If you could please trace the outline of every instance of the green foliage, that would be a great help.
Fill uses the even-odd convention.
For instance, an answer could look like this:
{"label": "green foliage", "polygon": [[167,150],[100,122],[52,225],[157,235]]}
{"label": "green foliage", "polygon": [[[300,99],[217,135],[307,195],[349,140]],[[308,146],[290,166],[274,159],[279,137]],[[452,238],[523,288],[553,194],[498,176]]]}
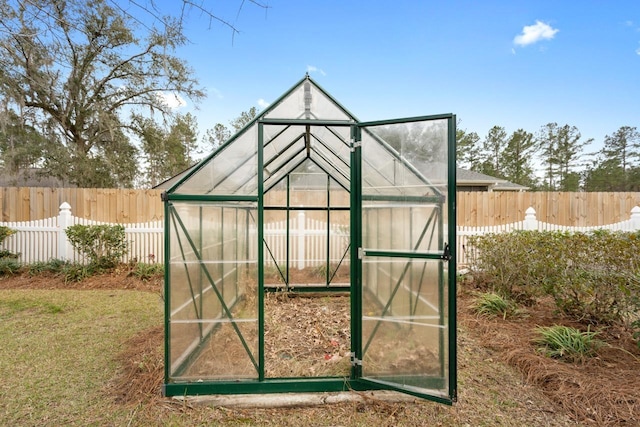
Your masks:
{"label": "green foliage", "polygon": [[195,117],[189,113],[185,115],[177,115],[168,123],[161,124],[152,118],[145,117],[141,115],[132,115],[133,127],[140,140],[142,151],[147,164],[145,174],[148,185],[154,186],[186,169],[194,163],[193,159],[197,146],[197,125]]}
{"label": "green foliage", "polygon": [[640,272],[640,232],[630,233],[599,231],[587,233],[520,231],[504,234],[476,236],[470,239],[469,246],[475,255],[472,266],[474,278],[480,286],[514,299],[527,299],[546,293],[553,297],[559,309],[578,320],[594,323],[611,323],[621,321],[638,309],[637,300],[640,290],[639,278]]}
{"label": "green foliage", "polygon": [[[540,246],[541,235],[536,232],[519,232],[471,236],[468,241],[468,249],[473,255],[471,268],[474,281],[479,287],[504,296],[517,302],[525,302],[543,294],[542,281],[548,274],[545,268],[553,268],[553,248]],[[534,249],[539,251],[538,255],[541,259],[536,259],[530,255]]]}
{"label": "green foliage", "polygon": [[[145,26],[146,30],[140,27],[140,20],[109,0],[68,0],[63,2],[2,2],[0,14],[3,30],[0,34],[0,90],[5,106],[21,119],[18,125],[41,132],[31,132],[13,146],[25,145],[19,152],[13,150],[6,159],[11,164],[38,163],[48,174],[81,186],[131,186],[136,172],[136,148],[128,134],[131,125],[123,118],[125,114],[143,109],[171,116],[170,100],[159,95],[165,91],[195,100],[205,96],[188,65],[174,54],[186,41],[180,20],[162,17],[162,31]],[[33,34],[49,34],[51,37],[34,37]]]}
{"label": "green foliage", "polygon": [[[15,234],[17,231],[5,226],[0,226],[0,245],[7,238]],[[6,249],[0,249],[0,260],[10,259],[13,260],[17,259],[20,255],[18,253],[14,253]]]}
{"label": "green foliage", "polygon": [[574,328],[560,325],[556,325],[549,327],[539,327],[535,329],[538,336],[535,340],[536,344],[540,345],[539,351],[549,357],[562,359],[568,362],[572,362],[583,361],[585,357],[591,356],[598,349],[601,344],[595,337],[598,333],[587,328],[584,332]]}
{"label": "green foliage", "polygon": [[72,246],[85,257],[89,259],[89,266],[93,269],[108,269],[116,266],[127,252],[127,245],[124,226],[118,225],[113,226],[107,225],[83,225],[77,224],[67,228],[66,233]]}
{"label": "green foliage", "polygon": [[14,230],[8,227],[4,226],[0,226],[0,243],[1,243],[8,237],[15,234],[17,230]]}
{"label": "green foliage", "polygon": [[0,259],[9,258],[16,259],[19,257],[19,253],[14,253],[8,250],[4,249],[0,250]]}
{"label": "green foliage", "polygon": [[164,270],[164,266],[161,264],[136,263],[133,269],[130,274],[136,277],[141,280],[146,281],[159,276],[163,274]]}
{"label": "green foliage", "polygon": [[510,301],[495,293],[483,293],[476,298],[473,305],[473,309],[477,314],[485,316],[501,316],[504,320],[508,314],[515,312],[515,309]]}
{"label": "green foliage", "polygon": [[30,264],[26,266],[28,273],[33,276],[47,272],[56,274],[57,273],[61,273],[65,267],[69,263],[59,259],[52,259],[46,262],[35,262]]}
{"label": "green foliage", "polygon": [[85,279],[90,277],[96,271],[89,266],[77,263],[66,263],[60,273],[64,278],[65,282],[79,282]]}
{"label": "green foliage", "polygon": [[11,275],[19,273],[22,267],[21,264],[12,258],[0,258],[0,275]]}

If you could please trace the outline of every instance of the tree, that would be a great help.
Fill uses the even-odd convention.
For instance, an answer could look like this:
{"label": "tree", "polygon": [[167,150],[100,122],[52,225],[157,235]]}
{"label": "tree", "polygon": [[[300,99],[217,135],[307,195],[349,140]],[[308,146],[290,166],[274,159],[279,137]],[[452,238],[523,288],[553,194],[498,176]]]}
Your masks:
{"label": "tree", "polygon": [[538,148],[540,151],[542,161],[545,166],[545,177],[546,181],[544,186],[546,190],[573,191],[577,191],[579,186],[579,175],[576,171],[580,165],[579,161],[584,147],[593,140],[582,141],[580,133],[576,127],[567,125],[560,126],[556,123],[547,123],[540,131],[538,135]]}
{"label": "tree", "polygon": [[504,128],[499,126],[493,126],[489,131],[482,144],[482,159],[479,172],[496,177],[504,177],[502,161],[503,151],[506,144],[507,134]]}
{"label": "tree", "polygon": [[522,129],[518,129],[508,138],[506,146],[502,151],[501,157],[502,161],[502,173],[504,178],[518,184],[530,187],[536,187],[537,183],[534,175],[532,163],[532,158],[536,150],[536,142],[532,134]]}
{"label": "tree", "polygon": [[456,142],[457,140],[456,151],[458,164],[462,167],[471,170],[478,171],[481,166],[481,155],[480,138],[476,132],[468,132],[465,130],[457,128],[456,133]]}
{"label": "tree", "polygon": [[37,166],[42,158],[43,153],[46,142],[44,135],[34,127],[26,124],[17,114],[10,110],[8,111],[0,112],[0,160],[5,175],[10,176],[16,176],[22,171]]}
{"label": "tree", "polygon": [[140,141],[145,165],[144,184],[154,186],[190,167],[194,162],[194,156],[197,145],[197,124],[194,116],[188,114],[184,115],[176,115],[171,122],[162,126],[152,119],[138,115],[133,117],[133,125]]}
{"label": "tree", "polygon": [[605,137],[604,146],[598,153],[592,167],[584,172],[584,188],[588,191],[637,191],[640,185],[637,179],[640,159],[640,134],[635,127],[623,126],[611,135]]}
{"label": "tree", "polygon": [[[232,135],[232,131],[226,126],[218,122],[213,128],[205,131],[204,140],[204,144],[214,151],[216,149],[221,145],[227,141]],[[249,110],[241,112],[239,116],[231,120],[229,123],[233,129],[234,133],[240,131],[243,127],[256,118],[259,112],[256,107],[251,107]]]}
{"label": "tree", "polygon": [[53,132],[48,137],[46,158],[56,157],[58,164],[50,160],[43,165],[50,173],[81,186],[96,185],[103,186],[130,185],[127,170],[118,171],[114,166],[125,165],[128,171],[136,161],[129,158],[135,149],[124,133],[128,125],[122,121],[122,111],[141,108],[170,115],[171,110],[165,99],[166,93],[186,96],[196,100],[203,96],[191,71],[183,61],[171,53],[186,41],[178,21],[167,18],[162,20],[162,31],[147,26],[148,33],[143,40],[137,36],[138,22],[115,3],[105,0],[69,0],[65,2],[49,0],[35,0],[27,2],[0,0],[0,92],[11,110],[26,112],[27,124],[32,126],[45,125]]}

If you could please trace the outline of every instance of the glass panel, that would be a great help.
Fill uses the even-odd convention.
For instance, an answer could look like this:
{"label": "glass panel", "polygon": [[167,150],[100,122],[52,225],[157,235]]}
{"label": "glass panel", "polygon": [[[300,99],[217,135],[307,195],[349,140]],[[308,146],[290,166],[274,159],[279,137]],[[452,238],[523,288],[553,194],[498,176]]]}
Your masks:
{"label": "glass panel", "polygon": [[[304,127],[296,126],[263,125],[264,157],[264,161],[265,167],[288,151],[291,152],[291,145],[295,145],[297,151],[304,147]],[[279,160],[279,164],[284,164],[283,160]],[[272,171],[278,168],[271,167]],[[288,159],[292,156],[284,156]]]}
{"label": "glass panel", "polygon": [[335,155],[341,159],[343,163],[348,165],[350,161],[350,149],[348,141],[350,140],[350,127],[323,127],[317,126],[313,128],[313,138],[320,142],[333,152]]}
{"label": "glass panel", "polygon": [[174,193],[183,194],[246,195],[257,195],[257,126],[252,126],[220,149],[205,165],[176,189]]}
{"label": "glass panel", "polygon": [[291,221],[287,222],[287,212],[279,210],[275,211],[271,210],[264,210],[264,281],[265,287],[282,286],[288,281],[287,260],[291,258],[290,250],[287,246],[287,236],[291,231]]}
{"label": "glass panel", "polygon": [[362,133],[363,161],[362,167],[363,195],[424,196],[446,194],[448,133],[447,128],[447,120],[430,120],[365,127]]}
{"label": "glass panel", "polygon": [[289,175],[290,183],[290,206],[295,207],[307,207],[311,206],[322,207],[328,206],[328,175],[312,162],[307,160]]}
{"label": "glass panel", "polygon": [[255,203],[174,203],[170,212],[170,261],[169,296],[171,311],[169,315],[170,376],[172,380],[181,381],[217,380],[241,378],[257,378],[257,278],[255,241],[257,237],[255,222]]}
{"label": "glass panel", "polygon": [[448,396],[448,336],[447,289],[445,265],[440,261],[405,258],[377,257],[366,257],[363,263],[362,331],[363,347],[363,377],[395,385],[417,392]]}
{"label": "glass panel", "polygon": [[275,105],[271,107],[265,116],[267,118],[302,119],[306,118],[311,119],[336,120],[351,120],[352,118],[344,109],[328,96],[321,91],[314,83],[306,79],[283,99]]}
{"label": "glass panel", "polygon": [[444,205],[432,204],[404,203],[396,201],[362,201],[362,244],[365,250],[385,250],[426,253],[431,252],[441,252],[444,248],[444,241],[447,232],[443,227],[443,220],[441,215]]}

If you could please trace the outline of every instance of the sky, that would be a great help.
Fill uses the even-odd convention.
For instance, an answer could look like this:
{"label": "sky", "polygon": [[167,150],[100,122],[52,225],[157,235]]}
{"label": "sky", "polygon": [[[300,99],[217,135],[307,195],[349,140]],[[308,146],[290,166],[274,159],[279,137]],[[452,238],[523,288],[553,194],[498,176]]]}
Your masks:
{"label": "sky", "polygon": [[[307,73],[322,87],[361,121],[450,113],[456,114],[461,128],[484,137],[492,126],[502,126],[509,134],[521,128],[535,134],[546,123],[575,126],[585,140],[593,138],[590,151],[601,149],[605,136],[612,134],[622,126],[640,126],[640,0],[601,1],[430,1],[406,0],[361,2],[342,0],[261,0],[269,7],[263,8],[248,0],[204,1],[218,17],[234,25],[238,33],[218,21],[211,22],[192,10],[187,17],[187,33],[190,43],[176,52],[190,64],[208,96],[196,107],[188,98],[176,111],[195,113],[201,134],[218,123],[225,124],[253,106],[263,108],[287,91]],[[162,6],[173,7],[177,2],[156,0]]]}

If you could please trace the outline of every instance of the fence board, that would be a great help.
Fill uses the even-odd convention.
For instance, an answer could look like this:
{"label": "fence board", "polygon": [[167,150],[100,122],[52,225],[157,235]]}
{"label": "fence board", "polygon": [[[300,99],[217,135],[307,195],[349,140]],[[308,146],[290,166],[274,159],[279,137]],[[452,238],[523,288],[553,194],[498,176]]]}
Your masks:
{"label": "fence board", "polygon": [[[591,226],[615,223],[627,219],[630,211],[636,205],[640,206],[640,192],[630,193],[584,193],[534,192],[459,192],[457,196],[458,225],[471,226],[505,224],[521,220],[530,206],[534,208],[540,221],[569,226]],[[71,204],[73,216],[113,223],[133,223],[162,220],[164,212],[159,190],[115,189],[33,188],[2,187],[0,191],[1,222],[29,221],[57,216],[60,204],[66,202]],[[345,191],[330,194],[332,202],[343,201]],[[270,198],[284,202],[284,194],[270,194]],[[313,200],[305,200],[311,205]]]}

